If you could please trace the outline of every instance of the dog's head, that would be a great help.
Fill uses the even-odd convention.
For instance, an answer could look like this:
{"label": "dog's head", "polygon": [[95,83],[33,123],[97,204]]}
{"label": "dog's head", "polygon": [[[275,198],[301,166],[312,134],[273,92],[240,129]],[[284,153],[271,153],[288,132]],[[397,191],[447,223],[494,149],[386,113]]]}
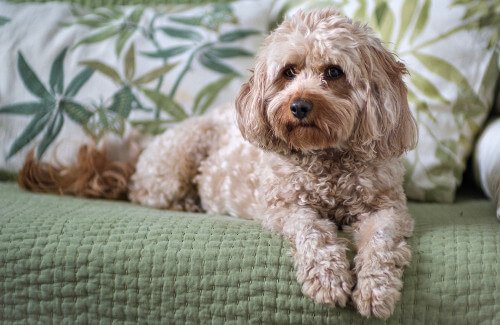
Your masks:
{"label": "dog's head", "polygon": [[407,72],[405,66],[386,50],[368,27],[353,22],[331,9],[309,12],[300,12],[284,22],[265,40],[258,56],[251,78],[242,87],[236,102],[238,124],[244,137],[251,142],[265,149],[279,151],[295,150],[307,153],[319,150],[335,148],[383,158],[400,156],[405,150],[413,148],[416,142],[416,124],[408,108],[407,93],[402,77]]}

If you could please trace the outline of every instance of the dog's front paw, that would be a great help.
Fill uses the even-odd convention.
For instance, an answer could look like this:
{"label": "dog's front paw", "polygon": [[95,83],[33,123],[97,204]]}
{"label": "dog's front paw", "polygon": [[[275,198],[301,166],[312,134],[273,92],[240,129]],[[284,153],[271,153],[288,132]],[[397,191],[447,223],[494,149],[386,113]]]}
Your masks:
{"label": "dog's front paw", "polygon": [[[307,296],[311,298],[318,303],[331,305],[345,307],[350,297],[353,284],[352,276],[349,268],[343,267],[337,267],[331,262],[324,261],[324,263],[318,263],[315,265],[304,270],[298,270],[298,274],[299,280],[302,284],[302,292]],[[303,275],[303,279],[302,279],[301,272]]]}
{"label": "dog's front paw", "polygon": [[393,313],[396,304],[400,297],[401,280],[399,278],[388,275],[392,272],[388,272],[387,274],[367,275],[358,276],[357,284],[352,296],[353,301],[360,314],[366,317],[374,316],[378,318],[386,319]]}

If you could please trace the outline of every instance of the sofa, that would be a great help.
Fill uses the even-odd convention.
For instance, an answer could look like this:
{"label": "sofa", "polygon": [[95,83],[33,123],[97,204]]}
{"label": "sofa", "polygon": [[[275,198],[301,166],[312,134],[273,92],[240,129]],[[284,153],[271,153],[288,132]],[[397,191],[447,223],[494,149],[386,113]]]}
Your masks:
{"label": "sofa", "polygon": [[[281,18],[302,6],[323,6],[325,1],[306,3],[298,1],[239,1],[183,5],[166,8],[167,22],[158,29],[164,38],[156,38],[146,29],[165,18],[147,6],[159,5],[153,1],[129,2],[126,7],[117,1],[81,1],[76,7],[63,3],[31,4],[0,3],[0,59],[9,69],[0,83],[0,133],[2,156],[0,191],[0,323],[195,323],[248,323],[451,324],[500,324],[500,232],[495,203],[486,196],[474,178],[471,154],[478,136],[494,114],[494,98],[498,91],[497,52],[486,46],[477,64],[457,73],[453,54],[446,58],[448,65],[426,53],[414,52],[406,58],[405,46],[427,32],[423,16],[439,4],[424,1],[393,3],[377,2],[371,23],[382,36],[395,26],[409,31],[391,34],[396,52],[410,65],[409,100],[421,131],[418,149],[404,158],[408,176],[404,184],[416,230],[409,241],[413,251],[412,263],[404,271],[402,295],[393,315],[386,321],[362,318],[351,304],[344,309],[318,305],[303,295],[296,281],[289,244],[279,236],[262,229],[257,222],[224,216],[151,209],[128,202],[34,193],[23,190],[14,182],[25,155],[34,148],[37,158],[64,164],[74,159],[76,149],[84,143],[114,143],[118,153],[122,153],[133,130],[155,135],[178,121],[232,99],[252,63],[252,57],[263,37]],[[46,115],[38,115],[36,97],[53,96],[60,99],[49,122],[30,138],[26,136]],[[459,36],[492,41],[484,25]],[[478,10],[472,2],[449,12],[461,16],[468,11],[468,25]],[[198,48],[196,44],[212,32],[224,46]],[[128,29],[112,28],[119,19],[145,28],[135,34]],[[353,16],[369,15],[370,7],[358,6],[362,1],[344,11]],[[21,18],[29,27],[14,27],[8,25]],[[467,85],[462,82],[470,69],[476,72]],[[476,50],[462,54],[468,59],[478,55]],[[228,30],[226,25],[239,24],[236,30]],[[437,68],[431,73],[426,72],[433,62]],[[413,58],[422,64],[412,69]],[[444,132],[431,132],[438,124]],[[456,134],[457,143],[452,143],[450,134]],[[184,44],[170,43],[182,37]],[[438,144],[428,145],[432,137]],[[38,27],[52,23],[51,28]]]}
{"label": "sofa", "polygon": [[[12,182],[0,183],[0,302],[2,323],[248,323],[341,323],[358,324],[383,322],[361,317],[353,307],[335,308],[317,305],[303,295],[296,281],[288,243],[278,236],[262,230],[258,223],[229,217],[155,210],[127,203],[31,193],[21,190]],[[495,217],[495,206],[476,190],[468,188],[451,204],[409,202],[409,209],[415,220],[415,231],[410,243],[413,249],[412,263],[405,269],[402,296],[393,315],[386,322],[390,324],[496,324],[500,319],[500,291],[498,279],[500,272],[499,224]]]}

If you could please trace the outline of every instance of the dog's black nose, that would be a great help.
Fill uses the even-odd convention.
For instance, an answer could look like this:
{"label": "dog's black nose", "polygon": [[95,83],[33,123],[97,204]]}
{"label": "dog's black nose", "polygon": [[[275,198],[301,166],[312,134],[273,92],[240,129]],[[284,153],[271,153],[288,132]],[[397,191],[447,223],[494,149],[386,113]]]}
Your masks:
{"label": "dog's black nose", "polygon": [[293,101],[290,107],[292,113],[297,119],[301,119],[305,118],[312,109],[313,106],[311,102],[307,100],[303,99],[295,99],[297,100]]}

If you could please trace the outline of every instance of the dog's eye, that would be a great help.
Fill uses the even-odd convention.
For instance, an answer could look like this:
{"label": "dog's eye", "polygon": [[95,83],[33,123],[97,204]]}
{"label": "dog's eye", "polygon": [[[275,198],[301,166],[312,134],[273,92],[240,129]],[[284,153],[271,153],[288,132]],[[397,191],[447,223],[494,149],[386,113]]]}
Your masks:
{"label": "dog's eye", "polygon": [[295,69],[292,67],[286,67],[283,71],[282,73],[285,79],[289,80],[293,80],[295,78],[296,74]]}
{"label": "dog's eye", "polygon": [[331,66],[327,68],[326,67],[324,74],[324,79],[327,80],[334,80],[340,78],[344,73],[340,67],[336,66]]}

